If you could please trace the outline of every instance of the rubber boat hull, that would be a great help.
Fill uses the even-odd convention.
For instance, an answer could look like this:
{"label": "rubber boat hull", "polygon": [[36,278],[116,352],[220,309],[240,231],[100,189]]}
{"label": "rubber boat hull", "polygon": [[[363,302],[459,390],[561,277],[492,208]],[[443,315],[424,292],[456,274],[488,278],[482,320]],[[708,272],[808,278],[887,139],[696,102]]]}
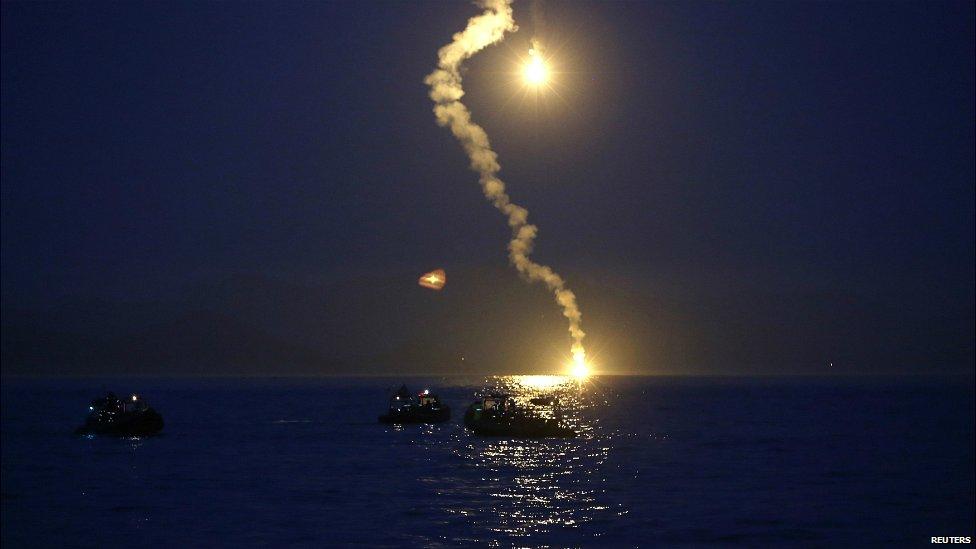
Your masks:
{"label": "rubber boat hull", "polygon": [[402,412],[394,412],[392,411],[378,417],[379,423],[390,424],[425,424],[446,422],[450,420],[451,411],[449,406],[444,406],[438,409],[432,410],[420,408],[416,408]]}
{"label": "rubber boat hull", "polygon": [[145,410],[119,413],[113,421],[100,421],[93,419],[87,420],[85,424],[75,429],[75,434],[80,435],[132,436],[148,436],[157,434],[163,429],[164,423],[161,415],[151,408]]}
{"label": "rubber boat hull", "polygon": [[491,437],[534,438],[571,438],[576,436],[575,432],[571,429],[562,425],[556,420],[518,414],[486,414],[480,407],[480,403],[476,402],[470,406],[466,412],[464,420],[465,426],[478,436]]}

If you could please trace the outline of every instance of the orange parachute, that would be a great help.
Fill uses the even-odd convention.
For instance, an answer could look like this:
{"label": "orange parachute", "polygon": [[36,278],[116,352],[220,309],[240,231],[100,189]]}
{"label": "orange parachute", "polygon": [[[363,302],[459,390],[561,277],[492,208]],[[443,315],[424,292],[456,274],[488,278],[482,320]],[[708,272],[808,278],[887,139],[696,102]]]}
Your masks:
{"label": "orange parachute", "polygon": [[423,287],[435,290],[440,290],[446,285],[446,272],[442,269],[436,269],[421,276],[418,280],[418,284]]}

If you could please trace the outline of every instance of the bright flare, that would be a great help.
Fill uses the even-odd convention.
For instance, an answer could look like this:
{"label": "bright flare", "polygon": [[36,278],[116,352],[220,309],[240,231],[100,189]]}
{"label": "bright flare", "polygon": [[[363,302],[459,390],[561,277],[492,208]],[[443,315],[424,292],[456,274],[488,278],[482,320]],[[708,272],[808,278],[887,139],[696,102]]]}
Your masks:
{"label": "bright flare", "polygon": [[523,69],[523,76],[528,84],[534,86],[539,86],[547,82],[549,75],[549,69],[546,63],[536,49],[529,50],[529,60],[525,65]]}
{"label": "bright flare", "polygon": [[571,371],[572,375],[577,378],[585,378],[589,376],[590,372],[588,365],[586,364],[585,353],[580,349],[574,351],[574,356]]}
{"label": "bright flare", "polygon": [[418,279],[418,284],[423,287],[435,290],[441,290],[446,283],[446,272],[442,269],[436,269],[436,270],[426,273]]}

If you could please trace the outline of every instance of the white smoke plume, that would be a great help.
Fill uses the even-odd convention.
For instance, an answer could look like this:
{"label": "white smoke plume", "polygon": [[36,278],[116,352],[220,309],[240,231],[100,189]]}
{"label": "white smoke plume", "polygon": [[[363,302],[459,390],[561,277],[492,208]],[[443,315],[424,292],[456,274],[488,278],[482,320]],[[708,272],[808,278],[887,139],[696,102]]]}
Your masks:
{"label": "white smoke plume", "polygon": [[434,112],[439,125],[449,127],[467,153],[472,170],[478,173],[483,192],[490,202],[506,216],[513,235],[508,247],[510,261],[523,276],[532,281],[542,281],[551,290],[569,322],[569,331],[573,341],[572,350],[575,359],[581,363],[585,354],[582,342],[585,334],[581,328],[581,316],[574,293],[566,287],[565,280],[549,267],[534,262],[529,258],[538,229],[527,221],[528,210],[512,202],[506,191],[505,184],[497,177],[500,167],[485,130],[472,121],[470,112],[460,100],[464,93],[461,83],[460,64],[486,47],[502,40],[505,32],[513,32],[517,30],[512,13],[511,0],[481,0],[477,3],[486,9],[483,14],[470,18],[465,29],[453,36],[452,42],[441,48],[438,53],[438,68],[424,79],[430,87],[430,96],[435,103]]}

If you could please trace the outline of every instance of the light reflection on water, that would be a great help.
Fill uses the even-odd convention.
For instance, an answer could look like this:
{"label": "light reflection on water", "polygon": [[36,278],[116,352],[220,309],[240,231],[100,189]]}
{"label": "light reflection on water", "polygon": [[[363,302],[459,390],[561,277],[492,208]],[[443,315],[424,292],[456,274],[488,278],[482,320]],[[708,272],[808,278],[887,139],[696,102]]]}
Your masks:
{"label": "light reflection on water", "polygon": [[[609,453],[610,443],[600,430],[597,418],[587,412],[606,403],[595,396],[594,389],[588,382],[565,376],[503,376],[486,379],[486,391],[500,391],[511,395],[519,406],[548,417],[558,414],[564,423],[578,433],[575,439],[551,439],[480,438],[466,431],[456,436],[455,454],[466,464],[481,470],[479,488],[487,498],[485,509],[445,509],[450,512],[466,515],[476,528],[492,532],[495,536],[521,538],[543,535],[562,529],[574,529],[598,519],[608,520],[622,509],[606,501],[605,490],[606,481],[602,469]],[[552,398],[552,405],[533,405],[531,399]]]}
{"label": "light reflection on water", "polygon": [[[103,391],[97,382],[74,379],[5,381],[2,387],[3,547],[36,547],[39,531],[93,546],[193,547],[203,539],[234,547],[437,547],[532,546],[539,547],[698,546],[737,543],[748,546],[877,546],[917,544],[919,530],[938,523],[960,532],[973,523],[973,385],[933,378],[823,379],[632,378],[592,377],[580,385],[567,378],[457,378],[429,379],[219,380],[141,380],[140,387],[167,417],[161,436],[127,439],[70,434],[85,415],[78,405]],[[523,400],[556,392],[565,421],[581,435],[573,439],[514,440],[476,437],[465,430],[460,417],[477,392],[498,387]],[[394,427],[375,421],[387,402],[384,387],[405,382],[412,387],[429,383],[455,409],[450,423]],[[917,463],[937,463],[940,467],[918,468]],[[112,386],[134,383],[120,378]]]}

